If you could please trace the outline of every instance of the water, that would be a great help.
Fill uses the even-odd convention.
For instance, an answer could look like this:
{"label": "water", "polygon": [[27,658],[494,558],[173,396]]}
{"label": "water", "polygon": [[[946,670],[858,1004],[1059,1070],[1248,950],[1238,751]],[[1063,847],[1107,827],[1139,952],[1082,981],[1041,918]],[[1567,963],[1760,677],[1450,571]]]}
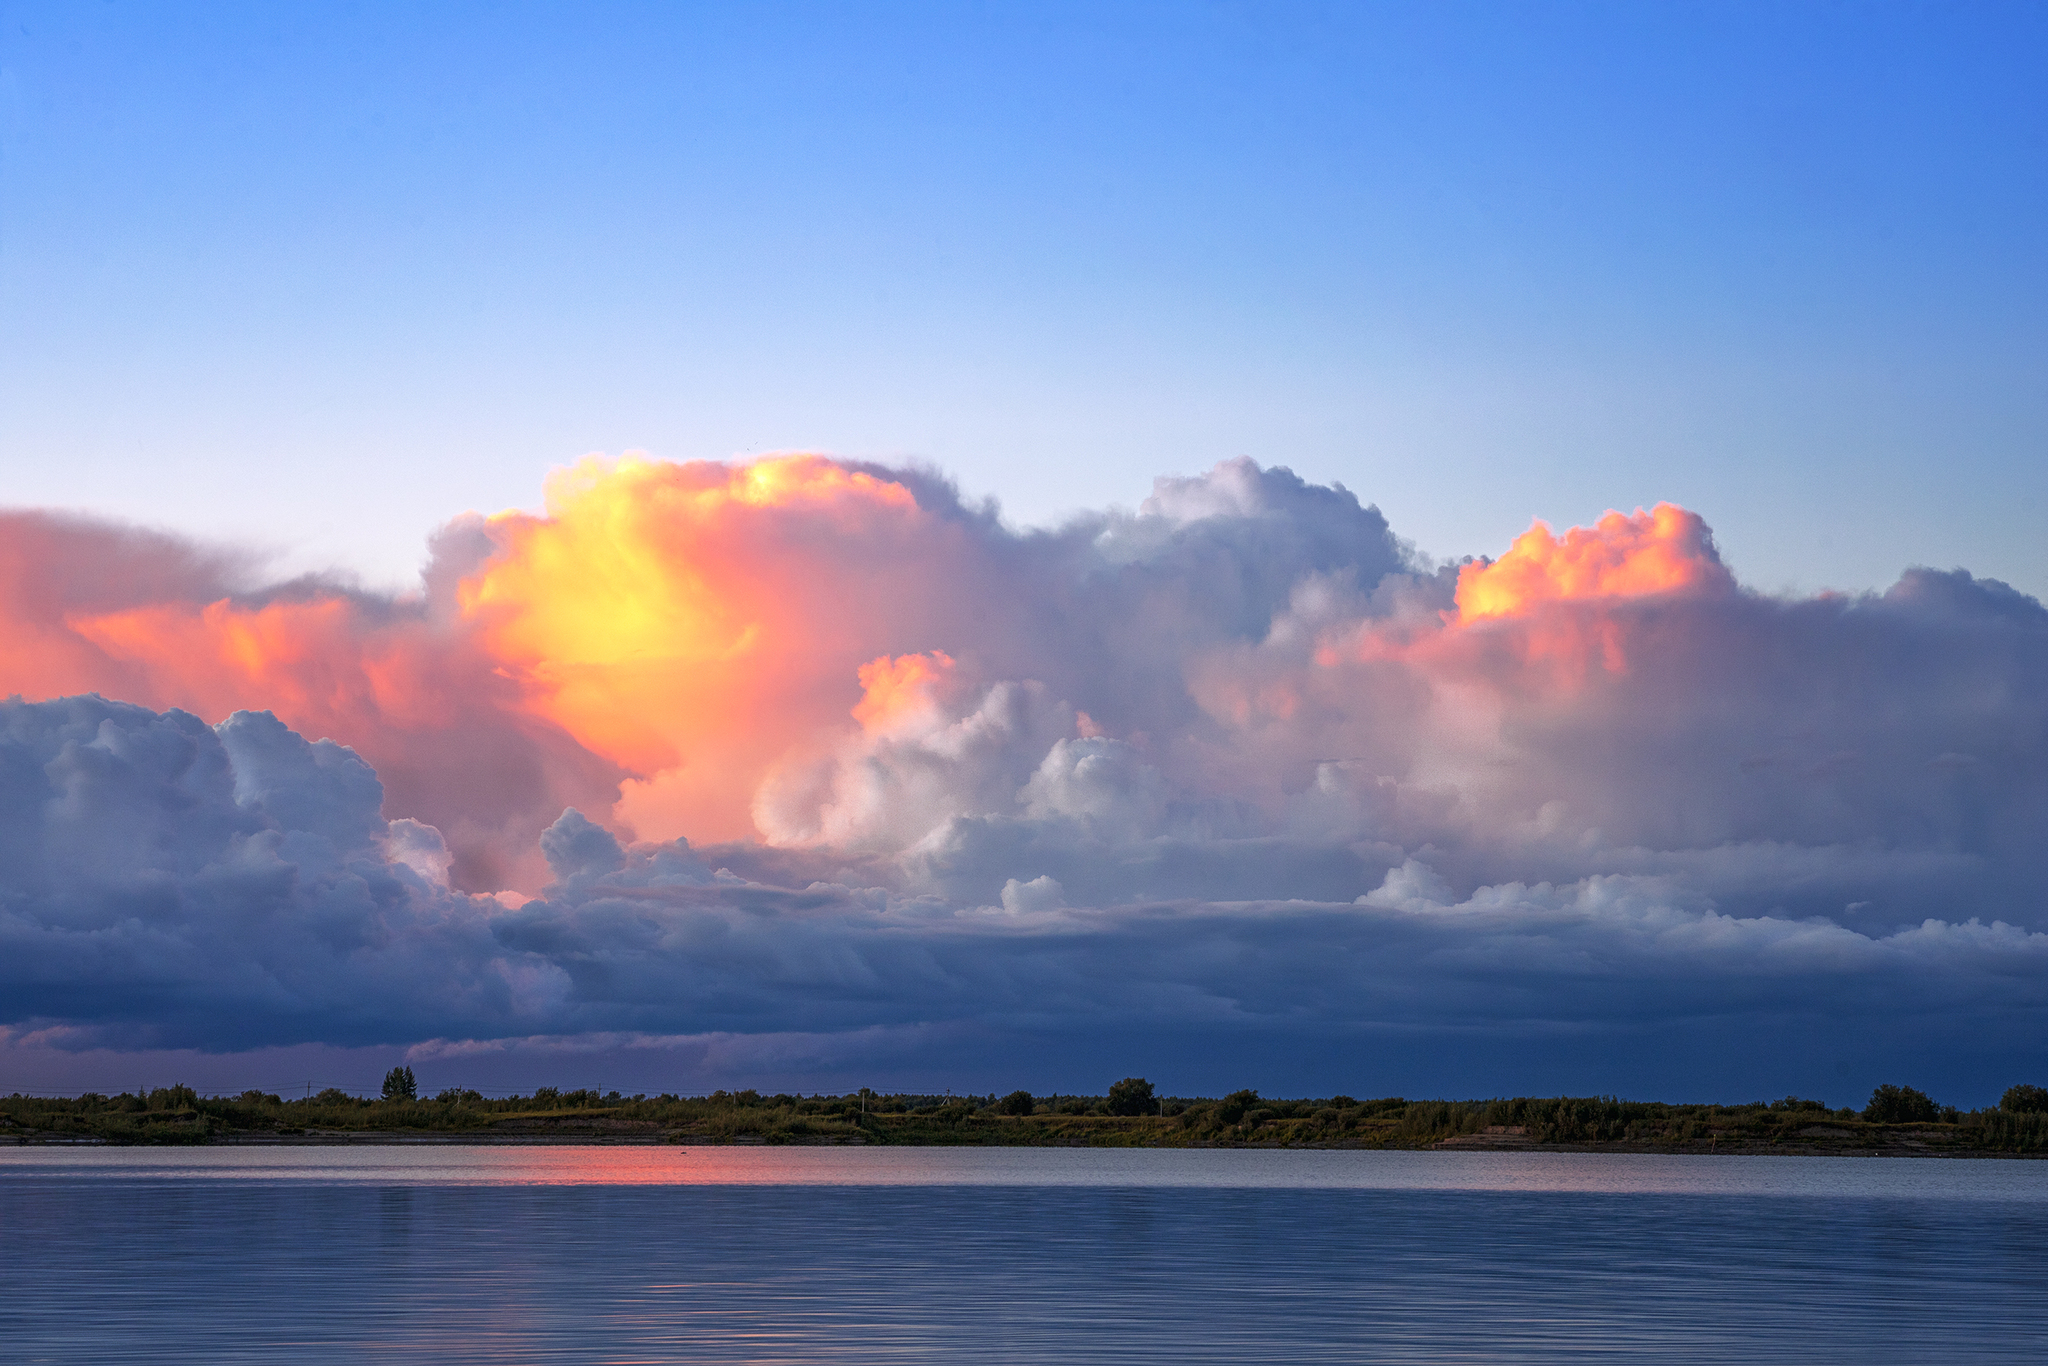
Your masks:
{"label": "water", "polygon": [[357,1149],[0,1149],[0,1352],[9,1362],[781,1363],[1199,1361],[1257,1362],[2048,1361],[2048,1162],[1608,1155],[1117,1150],[377,1147]]}

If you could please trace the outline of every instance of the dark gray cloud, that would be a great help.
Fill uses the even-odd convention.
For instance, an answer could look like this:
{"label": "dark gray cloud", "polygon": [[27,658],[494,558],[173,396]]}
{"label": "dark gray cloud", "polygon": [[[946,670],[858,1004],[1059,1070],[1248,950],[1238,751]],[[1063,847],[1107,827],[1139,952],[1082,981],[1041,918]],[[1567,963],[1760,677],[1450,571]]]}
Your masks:
{"label": "dark gray cloud", "polygon": [[1778,1029],[1788,1005],[1816,1020],[1855,1019],[1877,1036],[1973,1028],[2036,1032],[2048,1007],[2048,935],[2003,923],[1934,920],[1886,934],[1864,933],[1827,919],[1726,915],[1686,871],[1592,877],[1566,886],[1505,884],[1462,895],[1422,861],[1401,862],[1356,902],[1160,900],[1076,909],[1055,878],[1015,881],[985,906],[887,888],[753,882],[681,842],[628,848],[572,810],[542,840],[559,880],[545,897],[515,907],[452,892],[438,879],[432,831],[380,819],[376,777],[345,748],[306,742],[263,714],[240,713],[213,729],[188,716],[84,698],[0,707],[10,844],[0,931],[8,1021],[19,1041],[67,1047],[240,1049],[310,1041],[405,1046],[438,1065],[502,1049],[734,1051],[770,1063],[779,1049],[830,1057],[843,1072],[929,1046],[1022,1064],[1020,1042],[1049,1035],[1188,1041],[1251,1037],[1354,1065],[1357,1041],[1393,1033],[1428,1050],[1453,1079],[1503,1043],[1551,1034],[1599,1037],[1618,1067],[1643,1069],[1638,1033],[1690,1022],[1725,1032],[1731,1016]]}

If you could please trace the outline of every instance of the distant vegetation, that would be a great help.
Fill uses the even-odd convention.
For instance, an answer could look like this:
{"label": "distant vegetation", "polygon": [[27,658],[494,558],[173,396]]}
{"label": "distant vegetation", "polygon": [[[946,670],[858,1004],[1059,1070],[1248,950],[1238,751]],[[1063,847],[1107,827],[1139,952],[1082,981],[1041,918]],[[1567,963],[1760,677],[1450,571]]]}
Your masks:
{"label": "distant vegetation", "polygon": [[885,1095],[866,1090],[839,1096],[761,1095],[751,1090],[692,1097],[542,1088],[528,1096],[491,1097],[456,1087],[421,1099],[409,1068],[387,1075],[379,1099],[360,1098],[332,1088],[299,1100],[251,1090],[234,1097],[204,1096],[184,1085],[112,1096],[0,1097],[0,1141],[100,1140],[124,1143],[290,1140],[365,1133],[526,1140],[1121,1146],[1496,1147],[1562,1146],[1688,1152],[2048,1153],[2048,1090],[2025,1084],[2009,1089],[1998,1108],[1961,1112],[1907,1086],[1880,1086],[1860,1111],[1794,1097],[1742,1105],[1676,1104],[1579,1097],[1412,1101],[1402,1098],[1269,1098],[1245,1089],[1217,1098],[1161,1096],[1141,1077],[1120,1080],[1103,1095]]}

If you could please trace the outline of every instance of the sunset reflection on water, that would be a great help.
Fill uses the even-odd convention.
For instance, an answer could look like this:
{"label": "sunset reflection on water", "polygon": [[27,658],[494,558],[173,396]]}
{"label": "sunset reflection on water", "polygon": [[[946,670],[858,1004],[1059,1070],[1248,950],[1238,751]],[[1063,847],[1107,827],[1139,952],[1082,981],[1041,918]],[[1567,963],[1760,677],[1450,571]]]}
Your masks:
{"label": "sunset reflection on water", "polygon": [[818,1146],[378,1143],[356,1145],[224,1146],[199,1149],[78,1146],[0,1148],[0,1177],[455,1186],[1001,1186],[1498,1191],[1976,1200],[2048,1202],[2048,1164],[2019,1161],[1915,1161],[1871,1158],[1327,1150],[1133,1149]]}
{"label": "sunset reflection on water", "polygon": [[1884,1362],[2042,1360],[2048,1322],[2048,1163],[1366,1152],[678,1147],[406,1147],[0,1149],[0,1216],[15,1254],[0,1288],[7,1360],[29,1363],[634,1362],[892,1363],[910,1361],[1546,1362],[1572,1360],[1719,1362],[1757,1357]]}

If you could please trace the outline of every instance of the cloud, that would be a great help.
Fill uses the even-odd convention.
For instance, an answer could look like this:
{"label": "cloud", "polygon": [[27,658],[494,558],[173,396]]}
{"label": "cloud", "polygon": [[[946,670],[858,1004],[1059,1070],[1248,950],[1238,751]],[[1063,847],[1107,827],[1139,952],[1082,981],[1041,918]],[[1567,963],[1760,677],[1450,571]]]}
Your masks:
{"label": "cloud", "polygon": [[433,1046],[439,1058],[586,1046],[515,1041],[806,1039],[789,1057],[854,1059],[821,1039],[889,1039],[893,1057],[1063,1032],[1132,1038],[1286,1037],[1299,1049],[1417,1029],[1436,1039],[1637,1038],[1685,1026],[1764,1040],[1791,1015],[1873,1038],[2015,1038],[2038,1027],[2048,981],[2048,612],[2027,596],[1962,571],[1908,570],[1886,594],[1785,599],[1743,590],[1698,515],[1666,505],[1555,534],[1540,524],[1497,560],[1434,566],[1353,495],[1242,461],[1158,485],[1143,506],[1020,533],[931,474],[793,456],[749,465],[586,462],[553,481],[546,513],[459,519],[440,535],[417,597],[382,599],[322,581],[261,588],[235,558],[90,524],[21,515],[0,588],[12,688],[0,764],[0,871],[9,1027],[67,1047]]}
{"label": "cloud", "polygon": [[9,859],[4,877],[7,1026],[44,1047],[229,1049],[310,1041],[403,1046],[422,1059],[660,1051],[698,1067],[783,1064],[845,1069],[971,1031],[988,1040],[1081,1029],[1131,1036],[1251,1031],[1305,1046],[1380,1029],[1468,1041],[1590,1029],[1622,1041],[1636,1027],[1800,1011],[1895,1035],[1949,1019],[2034,1029],[2048,1005],[2048,934],[2003,922],[1932,920],[1874,935],[1819,917],[1727,914],[1683,872],[1455,889],[1427,862],[1406,858],[1354,902],[1180,900],[1076,907],[1057,877],[1009,878],[993,907],[882,887],[769,885],[732,872],[683,841],[628,846],[571,810],[542,839],[559,881],[519,908],[453,893],[390,852],[433,846],[422,830],[379,822],[375,777],[345,748],[306,742],[267,716],[242,713],[211,729],[191,717],[87,699],[3,706],[10,833],[40,859]]}
{"label": "cloud", "polygon": [[[455,881],[480,891],[544,877],[532,841],[569,803],[608,808],[625,773],[522,705],[520,695],[445,601],[429,597],[393,601],[320,579],[259,586],[248,559],[195,548],[164,536],[36,513],[0,513],[0,692],[46,699],[93,691],[155,708],[174,707],[216,719],[240,709],[271,711],[302,732],[346,743],[372,762],[401,814],[434,825],[447,838]],[[439,538],[440,556],[427,572],[448,591],[442,559],[464,548],[461,525]]]}
{"label": "cloud", "polygon": [[1610,510],[1592,528],[1573,527],[1560,539],[1540,520],[1497,561],[1477,560],[1460,567],[1456,594],[1461,622],[1526,613],[1538,604],[1555,601],[1688,594],[1726,595],[1735,591],[1734,579],[1722,563],[1703,518],[1673,504],[1659,503],[1654,510],[1627,516]]}

